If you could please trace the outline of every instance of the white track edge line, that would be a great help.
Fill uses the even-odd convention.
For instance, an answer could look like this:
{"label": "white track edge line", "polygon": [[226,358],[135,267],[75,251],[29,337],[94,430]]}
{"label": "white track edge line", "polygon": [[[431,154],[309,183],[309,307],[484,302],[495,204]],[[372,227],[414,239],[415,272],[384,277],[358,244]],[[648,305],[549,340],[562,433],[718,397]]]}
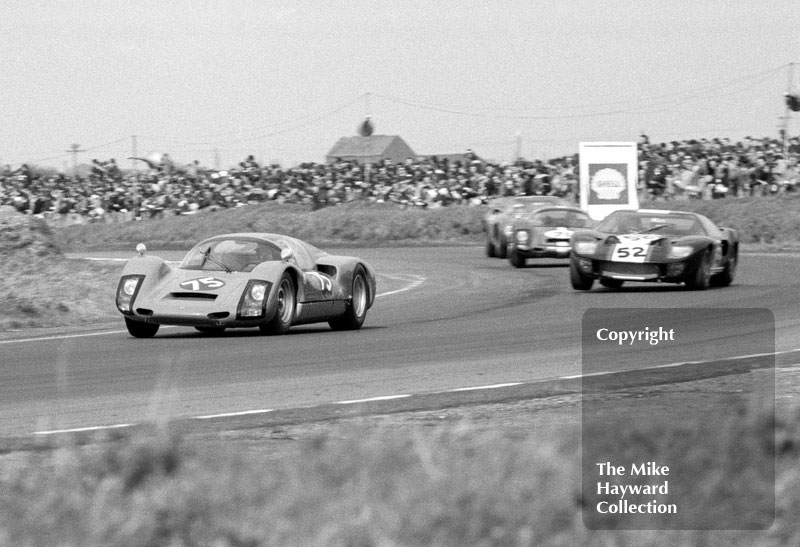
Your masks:
{"label": "white track edge line", "polygon": [[233,417],[249,415],[262,414],[273,412],[276,411],[273,409],[260,409],[256,410],[252,410],[233,412],[224,413],[207,415],[196,416],[191,419],[204,420],[227,417]]}
{"label": "white track edge line", "polygon": [[413,394],[399,394],[401,395],[396,395],[380,396],[362,399],[353,400],[337,401],[331,404],[346,405],[380,401],[384,401],[405,398],[411,397]]}
{"label": "white track edge line", "polygon": [[508,383],[502,383],[490,385],[486,385],[470,387],[466,387],[450,389],[440,393],[464,392],[469,391],[482,390],[497,389],[507,387],[511,387],[524,384],[521,382],[510,382]]}
{"label": "white track edge line", "polygon": [[67,433],[74,433],[115,429],[132,427],[136,424],[112,424],[114,425],[94,426],[75,428],[55,430],[34,431],[34,435],[47,435]]}

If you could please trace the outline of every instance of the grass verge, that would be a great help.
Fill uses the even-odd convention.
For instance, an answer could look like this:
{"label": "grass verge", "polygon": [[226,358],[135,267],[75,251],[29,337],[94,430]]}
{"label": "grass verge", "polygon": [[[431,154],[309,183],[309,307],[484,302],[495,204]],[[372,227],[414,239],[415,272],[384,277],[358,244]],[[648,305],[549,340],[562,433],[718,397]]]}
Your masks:
{"label": "grass verge", "polygon": [[[482,426],[467,420],[446,425],[344,423],[334,424],[269,454],[251,453],[220,441],[200,443],[173,433],[111,440],[101,445],[70,446],[28,453],[12,473],[0,474],[0,545],[156,546],[161,545],[403,546],[540,545],[568,546],[611,545],[665,546],[684,545],[741,545],[762,546],[799,544],[800,532],[796,517],[800,504],[800,428],[799,412],[778,421],[777,454],[765,443],[762,449],[777,460],[777,519],[769,531],[732,531],[586,530],[581,517],[580,429],[576,426],[498,427],[490,421]],[[712,469],[711,481],[696,483],[697,498],[726,501],[729,490],[718,492],[721,484],[735,485],[739,478],[731,454],[716,449],[698,451],[690,436],[674,435],[671,446],[656,442],[653,446],[656,461],[668,452],[684,451],[697,468]],[[754,410],[729,428],[704,434],[713,435],[718,446],[735,446],[743,437],[761,438],[764,415]],[[653,434],[627,421],[620,423],[618,441],[651,438]],[[682,430],[703,426],[701,416],[682,426]]]}
{"label": "grass verge", "polygon": [[[432,209],[400,208],[393,204],[353,203],[311,211],[307,206],[279,204],[270,202],[233,209],[153,220],[113,224],[91,224],[71,226],[58,230],[56,236],[59,246],[65,251],[108,250],[132,250],[138,242],[144,242],[152,249],[168,250],[187,249],[203,238],[223,233],[240,232],[273,232],[291,235],[323,247],[349,245],[375,246],[456,243],[480,243],[483,237],[481,221],[487,209],[481,206],[452,206]],[[719,225],[738,229],[742,243],[756,245],[773,250],[787,247],[793,250],[800,247],[800,196],[790,195],[781,197],[735,198],[706,201],[663,201],[642,203],[642,207],[696,211],[707,216]]]}

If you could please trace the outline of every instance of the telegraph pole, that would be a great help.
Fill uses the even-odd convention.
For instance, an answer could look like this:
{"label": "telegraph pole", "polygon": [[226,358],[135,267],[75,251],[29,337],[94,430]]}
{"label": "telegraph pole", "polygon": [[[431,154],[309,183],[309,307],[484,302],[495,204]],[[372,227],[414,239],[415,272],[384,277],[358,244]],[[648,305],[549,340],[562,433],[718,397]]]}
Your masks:
{"label": "telegraph pole", "polygon": [[77,155],[81,152],[85,152],[85,150],[81,149],[79,144],[71,144],[70,149],[65,152],[72,154],[72,163],[73,177],[78,178],[77,159]]}
{"label": "telegraph pole", "polygon": [[137,136],[132,134],[131,139],[131,169],[136,171],[136,157],[138,157],[137,146]]}
{"label": "telegraph pole", "polygon": [[[779,117],[780,122],[779,129],[785,156],[788,152],[788,144],[787,139],[791,108],[787,102],[783,116]],[[794,63],[789,63],[787,88],[786,95],[788,97],[793,93],[793,69]]]}

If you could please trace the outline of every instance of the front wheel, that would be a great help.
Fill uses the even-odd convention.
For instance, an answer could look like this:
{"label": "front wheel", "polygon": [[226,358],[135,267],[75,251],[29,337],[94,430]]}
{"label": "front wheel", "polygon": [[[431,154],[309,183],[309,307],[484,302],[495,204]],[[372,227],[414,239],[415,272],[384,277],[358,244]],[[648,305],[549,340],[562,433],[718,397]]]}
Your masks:
{"label": "front wheel", "polygon": [[575,260],[570,260],[570,279],[572,287],[576,290],[587,291],[591,289],[594,283],[594,279],[581,273]]}
{"label": "front wheel", "polygon": [[707,251],[702,254],[699,260],[694,273],[686,282],[686,286],[691,290],[703,290],[707,289],[710,283],[711,273],[711,251]]}
{"label": "front wheel", "polygon": [[358,266],[354,273],[351,292],[351,299],[344,313],[338,317],[330,320],[329,325],[334,330],[357,330],[361,328],[365,319],[368,307],[369,297],[369,291],[365,272],[361,266]]}
{"label": "front wheel", "polygon": [[159,324],[141,322],[143,321],[138,321],[125,317],[126,328],[131,335],[137,338],[152,338],[159,331]]}
{"label": "front wheel", "polygon": [[499,241],[497,249],[496,255],[498,258],[505,259],[507,256],[507,243],[501,238]]}
{"label": "front wheel", "polygon": [[494,244],[491,240],[487,238],[486,241],[485,248],[485,252],[486,256],[490,258],[494,258],[496,255]]}
{"label": "front wheel", "polygon": [[520,255],[514,248],[509,254],[509,261],[511,265],[517,268],[521,268],[525,267],[526,263],[526,259]]}
{"label": "front wheel", "polygon": [[275,316],[267,323],[259,327],[262,334],[270,334],[275,335],[287,333],[294,319],[296,306],[296,291],[293,279],[288,273],[284,273],[277,287]]}
{"label": "front wheel", "polygon": [[726,264],[724,270],[711,279],[711,284],[720,287],[727,287],[734,281],[738,260],[738,247],[734,247],[731,251]]}

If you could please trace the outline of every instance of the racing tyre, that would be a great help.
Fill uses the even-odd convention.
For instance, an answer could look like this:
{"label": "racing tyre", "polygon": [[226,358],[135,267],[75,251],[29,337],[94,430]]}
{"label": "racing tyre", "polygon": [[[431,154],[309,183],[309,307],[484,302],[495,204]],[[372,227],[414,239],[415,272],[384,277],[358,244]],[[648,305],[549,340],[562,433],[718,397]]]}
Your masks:
{"label": "racing tyre", "polygon": [[500,240],[498,244],[496,256],[499,258],[503,259],[507,257],[507,243],[504,241]]}
{"label": "racing tyre", "polygon": [[600,280],[600,284],[606,288],[615,289],[620,289],[623,285],[624,281],[616,279],[608,278],[604,278]]}
{"label": "racing tyre", "polygon": [[334,330],[356,330],[360,329],[365,319],[367,311],[369,299],[369,290],[366,275],[362,267],[358,266],[354,273],[351,294],[351,299],[344,313],[340,316],[329,321],[330,327]]}
{"label": "racing tyre", "polygon": [[288,273],[284,273],[276,289],[276,312],[274,317],[267,323],[260,326],[259,328],[262,334],[278,335],[286,333],[289,329],[294,319],[296,307],[296,289],[292,278]]}
{"label": "racing tyre", "polygon": [[153,338],[159,329],[159,324],[141,322],[125,317],[126,328],[131,335],[137,338]]}
{"label": "racing tyre", "polygon": [[493,242],[487,238],[486,242],[485,251],[486,256],[490,258],[494,258],[496,256],[495,249]]}
{"label": "racing tyre", "polygon": [[580,272],[575,260],[570,260],[570,279],[572,287],[576,290],[587,291],[591,289],[593,285],[594,279],[584,275]]}
{"label": "racing tyre", "polygon": [[711,276],[710,272],[711,264],[711,252],[705,251],[699,261],[694,273],[686,282],[686,286],[691,290],[703,290],[707,289],[710,283]]}
{"label": "racing tyre", "polygon": [[202,326],[193,327],[199,332],[209,334],[221,334],[226,330],[225,327],[212,327]]}
{"label": "racing tyre", "polygon": [[509,254],[509,261],[513,267],[520,268],[525,267],[526,263],[526,259],[520,256],[519,255],[516,250],[512,250]]}
{"label": "racing tyre", "polygon": [[727,287],[733,282],[735,275],[738,262],[738,246],[735,246],[730,255],[723,271],[711,278],[711,285],[719,287]]}

